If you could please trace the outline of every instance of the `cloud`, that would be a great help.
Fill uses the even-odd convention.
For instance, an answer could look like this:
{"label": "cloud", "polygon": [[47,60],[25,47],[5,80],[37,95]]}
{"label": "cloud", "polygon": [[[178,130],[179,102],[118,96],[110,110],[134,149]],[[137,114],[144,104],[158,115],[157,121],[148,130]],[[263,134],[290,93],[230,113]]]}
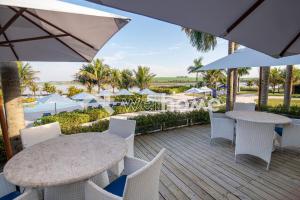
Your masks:
{"label": "cloud", "polygon": [[121,45],[117,43],[113,42],[114,43],[110,43],[109,47],[110,47],[118,49],[138,49],[134,46],[126,45]]}
{"label": "cloud", "polygon": [[168,47],[168,50],[172,51],[177,50],[179,50],[183,45],[182,41],[181,43],[177,43],[172,46]]}

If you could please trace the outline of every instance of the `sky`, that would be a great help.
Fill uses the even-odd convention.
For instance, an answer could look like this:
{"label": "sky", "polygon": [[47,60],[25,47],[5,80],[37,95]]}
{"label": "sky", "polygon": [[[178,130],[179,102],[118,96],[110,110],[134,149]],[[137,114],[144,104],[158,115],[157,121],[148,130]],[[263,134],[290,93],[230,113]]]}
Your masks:
{"label": "sky", "polygon": [[[142,16],[98,5],[81,0],[66,0],[66,1],[120,15],[125,16],[131,19],[130,23],[114,36],[97,54],[96,58],[104,59],[104,62],[114,68],[121,69],[135,69],[140,65],[151,67],[151,72],[159,76],[194,76],[187,73],[187,67],[193,65],[194,58],[203,57],[203,63],[207,64],[227,55],[227,41],[219,38],[217,46],[213,51],[206,53],[198,52],[195,48],[190,45],[189,40],[179,26]],[[74,75],[84,63],[62,63],[30,62],[33,68],[39,72],[38,76],[42,82],[49,81],[70,81],[74,79]],[[249,75],[250,77],[257,76],[257,70],[255,67]]]}

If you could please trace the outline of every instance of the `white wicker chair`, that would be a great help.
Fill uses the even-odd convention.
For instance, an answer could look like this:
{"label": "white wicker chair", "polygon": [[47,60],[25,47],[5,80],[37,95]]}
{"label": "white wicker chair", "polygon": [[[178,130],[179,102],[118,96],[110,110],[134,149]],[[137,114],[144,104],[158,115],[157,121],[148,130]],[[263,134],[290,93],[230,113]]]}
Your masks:
{"label": "white wicker chair", "polygon": [[280,147],[300,147],[300,119],[293,119],[293,121],[291,124],[285,125],[283,126],[281,130],[283,132],[276,134],[279,144]]}
{"label": "white wicker chair", "polygon": [[234,133],[235,121],[231,119],[226,117],[224,114],[218,113],[213,113],[212,110],[208,109],[209,113],[211,125],[211,141],[215,138],[224,138],[232,141],[233,143],[234,141]]}
{"label": "white wicker chair", "polygon": [[235,105],[234,106],[233,110],[236,111],[255,111],[255,103],[246,103],[237,102],[233,104]]}
{"label": "white wicker chair", "polygon": [[60,126],[58,122],[53,122],[55,123],[52,123],[40,126],[35,127],[27,128],[20,130],[21,138],[23,147],[26,148],[27,148],[33,145],[44,141],[50,139],[57,137],[61,135],[61,131]]}
{"label": "white wicker chair", "polygon": [[[105,132],[108,132],[110,134],[114,134],[119,136],[125,139],[125,142],[126,140],[128,150],[126,155],[129,157],[134,157],[134,137],[135,133],[136,121],[134,120],[127,120],[115,118],[110,118],[109,127],[108,131]],[[124,168],[124,161],[123,160],[109,170],[114,174],[118,176],[120,175]]]}
{"label": "white wicker chair", "polygon": [[236,129],[236,137],[235,156],[235,160],[238,154],[247,154],[259,157],[260,158],[267,162],[267,171],[270,165],[271,159],[271,155],[273,150],[274,132],[275,124],[268,124],[252,122],[245,121],[241,120],[237,120]]}
{"label": "white wicker chair", "polygon": [[40,200],[39,195],[37,190],[33,190],[29,189],[27,190],[23,193],[22,194],[16,190],[16,186],[8,182],[4,177],[3,173],[0,173],[0,200],[2,199],[9,200],[7,199],[22,200]]}
{"label": "white wicker chair", "polygon": [[[129,157],[125,157],[124,161],[125,167],[123,174],[128,176],[122,176],[113,182],[106,188],[103,189],[99,187],[91,181],[86,182],[85,187],[85,200],[124,200],[159,200],[159,178],[164,155],[165,149],[162,149],[159,153],[152,161],[148,162],[135,158]],[[115,193],[111,193],[112,190]]]}

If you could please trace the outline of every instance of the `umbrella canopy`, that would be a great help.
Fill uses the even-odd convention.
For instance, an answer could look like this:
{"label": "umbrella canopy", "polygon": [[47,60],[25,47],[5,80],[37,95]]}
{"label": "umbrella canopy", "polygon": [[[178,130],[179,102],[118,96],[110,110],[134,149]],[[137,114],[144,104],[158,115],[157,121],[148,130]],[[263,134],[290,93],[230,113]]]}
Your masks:
{"label": "umbrella canopy", "polygon": [[300,22],[299,24],[300,14],[299,9],[300,5],[300,1],[294,0],[246,0],[242,1],[238,0],[227,0],[225,1],[213,0],[131,0],[89,0],[91,1],[100,4],[139,14],[161,20],[196,30],[209,33],[214,35],[243,45],[275,57],[287,56],[296,54],[300,54]]}
{"label": "umbrella canopy", "polygon": [[108,90],[102,90],[101,92],[100,90],[99,96],[108,97],[108,96],[112,96],[115,95]]}
{"label": "umbrella canopy", "polygon": [[185,94],[199,94],[204,92],[197,88],[191,88],[187,90],[186,89]]}
{"label": "umbrella canopy", "polygon": [[215,70],[229,68],[236,68],[251,67],[270,66],[291,65],[296,64],[300,64],[300,55],[290,56],[282,58],[277,59],[257,51],[248,48],[244,48],[238,50],[234,53],[224,57],[209,64],[202,67],[199,71],[206,70]]}
{"label": "umbrella canopy", "polygon": [[53,61],[76,62],[84,62],[91,61],[98,51],[109,39],[125,25],[129,22],[128,18],[119,16],[93,9],[77,5],[56,0],[0,0],[0,61],[15,61],[19,60],[26,61]]}
{"label": "umbrella canopy", "polygon": [[38,99],[38,102],[41,103],[67,103],[74,102],[71,99],[61,96],[57,94],[52,94],[47,96],[46,96],[40,99]]}
{"label": "umbrella canopy", "polygon": [[147,88],[144,89],[139,92],[139,94],[144,95],[154,95],[158,94],[153,91]]}
{"label": "umbrella canopy", "polygon": [[118,91],[115,95],[121,96],[124,95],[129,96],[130,95],[134,95],[126,89],[122,89]]}
{"label": "umbrella canopy", "polygon": [[201,86],[200,90],[206,92],[212,92],[212,89],[211,89],[206,86],[202,87]]}
{"label": "umbrella canopy", "polygon": [[78,94],[77,94],[71,97],[71,99],[76,100],[92,100],[96,98],[96,97],[88,93],[83,92]]}

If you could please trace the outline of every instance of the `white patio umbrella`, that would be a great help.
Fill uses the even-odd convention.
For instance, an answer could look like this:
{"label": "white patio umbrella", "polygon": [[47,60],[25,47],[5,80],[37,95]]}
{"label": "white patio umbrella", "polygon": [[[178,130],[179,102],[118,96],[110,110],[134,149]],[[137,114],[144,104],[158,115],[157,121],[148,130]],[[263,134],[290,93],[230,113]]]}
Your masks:
{"label": "white patio umbrella", "polygon": [[144,89],[139,92],[140,95],[157,95],[157,93],[147,88]]}
{"label": "white patio umbrella", "polygon": [[191,88],[187,90],[183,93],[188,94],[194,94],[192,95],[196,94],[200,94],[204,92],[197,88]]}
{"label": "white patio umbrella", "polygon": [[[77,5],[56,0],[0,0],[0,69],[6,68],[10,71],[15,72],[16,65],[8,61],[29,61],[84,62],[91,61],[101,47],[117,32],[125,25],[129,22],[128,18]],[[8,128],[15,134],[23,127],[23,113],[22,107],[17,104],[12,104],[12,107],[4,112],[0,109],[0,120],[1,124],[8,124]],[[7,154],[9,158],[13,155],[8,135],[7,127],[1,126],[4,127],[2,131]],[[4,91],[8,91],[12,89],[20,89],[14,84],[9,85],[5,85]],[[11,98],[19,99],[19,92],[16,91],[9,94]],[[10,117],[7,121],[4,116],[15,115],[14,118]],[[7,101],[6,92],[3,92],[4,101]],[[9,75],[10,78],[16,75]],[[16,110],[11,109],[13,106]]]}
{"label": "white patio umbrella", "polygon": [[129,22],[128,18],[77,5],[56,0],[0,0],[0,62],[14,61],[18,60],[25,61],[53,61],[82,62],[91,61],[101,47],[117,32],[125,25]]}
{"label": "white patio umbrella", "polygon": [[96,99],[96,97],[91,94],[84,92],[77,94],[71,97],[71,99],[76,100],[82,100],[80,101],[91,100]]}
{"label": "white patio umbrella", "polygon": [[211,89],[206,86],[202,87],[199,89],[205,93],[212,93],[212,89]]}
{"label": "white patio umbrella", "polygon": [[300,54],[300,25],[299,21],[300,17],[300,1],[294,0],[243,0],[245,1],[229,0],[224,1],[216,0],[132,0],[88,0],[96,3],[147,16],[199,31],[209,33],[214,35],[243,45],[275,57],[287,56],[296,54]]}
{"label": "white patio umbrella", "polygon": [[108,90],[102,90],[101,92],[100,90],[99,96],[107,97],[115,95]]}
{"label": "white patio umbrella", "polygon": [[48,95],[42,98],[38,99],[38,102],[41,103],[52,103],[67,102],[74,102],[70,99],[57,94],[51,94],[49,95]]}
{"label": "white patio umbrella", "polygon": [[229,55],[215,61],[202,67],[199,71],[206,70],[214,70],[230,68],[256,67],[265,66],[272,66],[289,65],[300,64],[300,55],[288,56],[289,57],[279,58],[277,59],[257,51],[248,48],[244,48],[238,50],[232,54]]}
{"label": "white patio umbrella", "polygon": [[120,90],[114,95],[119,96],[123,96],[121,95],[127,96],[134,95],[126,89],[122,89]]}

